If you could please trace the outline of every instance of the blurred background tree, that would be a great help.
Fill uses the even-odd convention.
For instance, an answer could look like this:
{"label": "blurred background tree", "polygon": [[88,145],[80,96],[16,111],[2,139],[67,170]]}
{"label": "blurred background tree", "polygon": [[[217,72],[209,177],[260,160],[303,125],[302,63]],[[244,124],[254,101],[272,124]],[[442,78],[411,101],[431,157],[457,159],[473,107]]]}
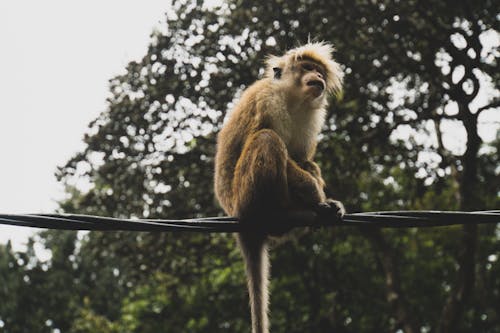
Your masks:
{"label": "blurred background tree", "polygon": [[[499,108],[498,79],[498,3],[494,1],[430,1],[312,0],[263,2],[226,0],[210,2],[179,0],[166,12],[166,23],[152,33],[149,49],[141,61],[128,64],[126,74],[111,79],[107,110],[91,123],[84,139],[86,147],[57,171],[58,179],[66,185],[68,198],[59,204],[62,212],[122,217],[181,218],[222,214],[213,199],[212,182],[215,136],[242,90],[263,74],[263,59],[268,53],[279,54],[312,38],[332,42],[337,48],[336,56],[346,73],[344,94],[337,100],[332,100],[317,156],[332,196],[344,201],[349,211],[415,209],[478,210],[499,208],[500,183],[498,157],[500,146],[499,125],[488,121]],[[296,231],[273,249],[271,321],[273,332],[500,332],[500,234],[497,226],[473,226],[399,230],[341,228],[310,232]],[[45,231],[37,238],[52,254],[52,260],[42,263],[34,254],[32,242],[26,253],[14,253],[9,246],[0,248],[0,332],[248,332],[250,328],[242,264],[232,236],[215,234],[105,232],[84,233]],[[485,142],[482,137],[489,131],[496,131],[496,139]]]}

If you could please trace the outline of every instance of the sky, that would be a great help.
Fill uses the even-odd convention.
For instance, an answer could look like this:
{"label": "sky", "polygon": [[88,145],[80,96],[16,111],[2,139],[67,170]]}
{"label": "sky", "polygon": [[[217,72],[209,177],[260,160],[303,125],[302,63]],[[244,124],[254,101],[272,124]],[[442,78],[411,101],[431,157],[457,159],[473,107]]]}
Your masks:
{"label": "sky", "polygon": [[[105,100],[108,94],[108,80],[124,71],[126,65],[129,61],[138,60],[146,53],[150,34],[163,20],[170,1],[151,0],[143,1],[106,0],[70,1],[64,0],[22,0],[18,1],[0,1],[0,157],[0,213],[35,213],[52,212],[57,207],[56,200],[63,198],[63,190],[54,177],[57,166],[63,165],[75,153],[83,148],[82,138],[89,122],[106,108]],[[0,244],[11,238],[15,249],[21,250],[26,240],[36,229],[0,226]]]}

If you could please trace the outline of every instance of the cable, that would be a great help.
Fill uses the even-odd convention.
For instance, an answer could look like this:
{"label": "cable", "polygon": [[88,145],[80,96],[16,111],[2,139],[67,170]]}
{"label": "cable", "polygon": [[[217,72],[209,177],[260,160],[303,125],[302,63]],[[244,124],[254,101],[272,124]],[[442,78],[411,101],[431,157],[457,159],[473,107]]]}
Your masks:
{"label": "cable", "polygon": [[[492,210],[488,211],[465,212],[455,211],[387,211],[346,214],[341,222],[333,218],[318,217],[316,213],[311,211],[303,211],[289,212],[278,215],[269,215],[253,223],[238,223],[238,219],[231,217],[214,217],[177,220],[151,219],[125,219],[73,214],[0,214],[0,224],[63,230],[92,230],[115,231],[121,230],[134,231],[150,231],[173,232],[183,231],[192,232],[243,232],[250,229],[255,230],[256,225],[266,230],[266,225],[279,226],[286,226],[285,230],[296,227],[368,226],[390,228],[425,227],[432,227],[463,224],[493,224],[500,223],[500,210]],[[266,221],[273,221],[267,224]]]}

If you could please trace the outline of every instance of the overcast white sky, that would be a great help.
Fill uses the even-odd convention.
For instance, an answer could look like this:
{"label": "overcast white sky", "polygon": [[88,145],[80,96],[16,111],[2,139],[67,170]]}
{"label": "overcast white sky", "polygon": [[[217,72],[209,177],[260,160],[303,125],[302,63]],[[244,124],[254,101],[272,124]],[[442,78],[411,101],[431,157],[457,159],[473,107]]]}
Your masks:
{"label": "overcast white sky", "polygon": [[[145,54],[151,31],[163,20],[169,1],[152,0],[142,1],[107,0],[68,1],[64,0],[22,0],[18,1],[0,1],[0,213],[30,213],[51,212],[56,207],[55,200],[62,197],[62,191],[54,176],[56,167],[65,163],[72,155],[83,147],[82,138],[88,123],[104,110],[109,79],[122,72],[129,61],[139,59]],[[0,226],[0,243],[12,239],[17,249],[35,229]]]}

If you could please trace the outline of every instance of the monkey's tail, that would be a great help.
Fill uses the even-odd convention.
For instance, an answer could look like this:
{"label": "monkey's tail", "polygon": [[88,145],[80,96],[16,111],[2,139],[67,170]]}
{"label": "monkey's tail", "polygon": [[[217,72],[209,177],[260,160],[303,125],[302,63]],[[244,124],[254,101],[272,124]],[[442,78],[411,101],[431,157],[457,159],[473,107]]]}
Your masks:
{"label": "monkey's tail", "polygon": [[267,237],[262,234],[239,234],[238,239],[242,253],[244,258],[248,285],[248,289],[250,300],[252,323],[252,333],[269,333],[269,328],[268,315],[269,297],[268,290],[270,265],[268,251]]}

